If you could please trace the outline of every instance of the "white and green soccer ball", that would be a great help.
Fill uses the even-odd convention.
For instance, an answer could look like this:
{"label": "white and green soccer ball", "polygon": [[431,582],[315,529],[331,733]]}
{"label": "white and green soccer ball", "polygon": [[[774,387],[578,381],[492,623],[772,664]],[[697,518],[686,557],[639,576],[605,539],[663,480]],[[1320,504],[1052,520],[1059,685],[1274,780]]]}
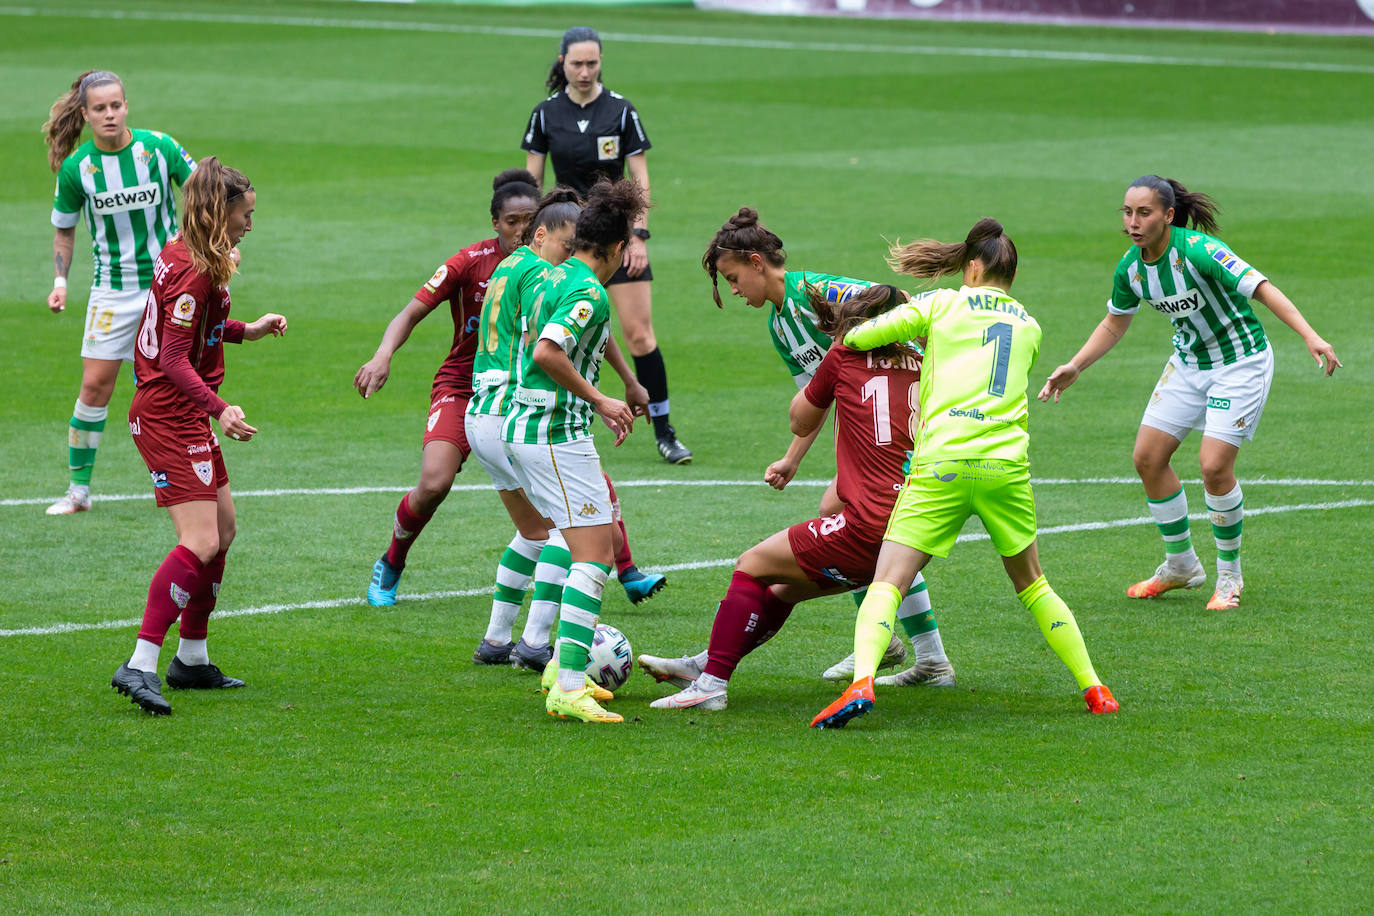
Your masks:
{"label": "white and green soccer ball", "polygon": [[633,657],[631,647],[625,635],[615,627],[598,623],[595,630],[586,671],[587,675],[602,688],[613,691],[625,683],[633,669]]}

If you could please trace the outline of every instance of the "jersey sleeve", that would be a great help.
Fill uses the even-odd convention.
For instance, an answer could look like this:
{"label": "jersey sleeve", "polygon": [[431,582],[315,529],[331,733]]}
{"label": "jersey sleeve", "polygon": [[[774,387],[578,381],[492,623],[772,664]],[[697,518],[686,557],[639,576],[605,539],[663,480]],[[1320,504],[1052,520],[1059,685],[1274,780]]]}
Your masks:
{"label": "jersey sleeve", "polygon": [[1259,284],[1268,279],[1218,240],[1200,236],[1195,244],[1191,239],[1187,249],[1187,259],[1199,273],[1212,279],[1228,290],[1238,292],[1248,298],[1252,297]]}
{"label": "jersey sleeve", "polygon": [[621,127],[620,147],[626,157],[643,153],[650,149],[652,145],[645,131],[641,120],[634,106],[627,99]]}
{"label": "jersey sleeve", "polygon": [[56,228],[66,229],[75,227],[80,220],[80,212],[85,202],[86,196],[80,181],[78,171],[79,167],[74,157],[68,157],[61,166],[56,181],[51,222]]}
{"label": "jersey sleeve", "polygon": [[165,319],[159,344],[158,365],[167,376],[197,408],[216,418],[227,405],[206,383],[190,364],[189,357],[204,316],[211,290],[204,278],[191,269],[184,269],[166,279],[158,292],[159,308],[163,310]]}
{"label": "jersey sleeve", "polygon": [[558,344],[569,355],[591,327],[604,323],[609,320],[609,305],[604,294],[595,289],[583,289],[572,292],[554,305],[547,315],[539,339],[548,339]]}
{"label": "jersey sleeve", "polygon": [[429,280],[416,291],[414,298],[432,308],[455,296],[465,277],[462,263],[455,258],[451,258],[439,266]]}
{"label": "jersey sleeve", "polygon": [[1108,312],[1117,315],[1134,315],[1140,307],[1142,289],[1140,285],[1143,281],[1137,277],[1133,279],[1133,274],[1138,271],[1135,260],[1129,257],[1123,257],[1114,274],[1112,293],[1107,303]]}
{"label": "jersey sleeve", "polygon": [[808,401],[818,409],[826,409],[834,402],[836,385],[840,374],[840,362],[848,350],[842,345],[835,345],[828,351],[810,380],[802,389]]}
{"label": "jersey sleeve", "polygon": [[158,139],[168,162],[169,176],[178,186],[182,186],[196,168],[196,162],[177,140],[169,135],[158,133]]}
{"label": "jersey sleeve", "polygon": [[942,294],[949,294],[950,290],[932,290],[915,297],[908,302],[854,328],[847,333],[843,341],[845,345],[857,350],[869,350],[891,343],[929,337],[932,316]]}
{"label": "jersey sleeve", "polygon": [[542,108],[542,103],[533,110],[524,136],[521,145],[521,149],[538,154],[547,155],[549,149]]}

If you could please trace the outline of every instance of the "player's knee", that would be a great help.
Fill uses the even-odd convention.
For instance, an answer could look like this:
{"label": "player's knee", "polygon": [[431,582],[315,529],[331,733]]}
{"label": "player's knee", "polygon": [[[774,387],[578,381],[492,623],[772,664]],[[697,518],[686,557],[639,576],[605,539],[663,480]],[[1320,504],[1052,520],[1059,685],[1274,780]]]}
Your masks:
{"label": "player's knee", "polygon": [[1133,452],[1132,458],[1134,466],[1139,476],[1146,478],[1155,476],[1169,466],[1168,458],[1159,454],[1156,450],[1138,447]]}
{"label": "player's knee", "polygon": [[181,544],[195,554],[202,564],[209,564],[221,550],[221,544],[218,531],[188,533],[182,537]]}
{"label": "player's knee", "polygon": [[1210,493],[1217,494],[1229,493],[1235,485],[1234,465],[1229,461],[1203,457],[1201,464],[1201,473],[1205,490]]}
{"label": "player's knee", "polygon": [[623,326],[622,330],[624,334],[627,347],[633,355],[640,356],[650,353],[657,348],[656,338],[651,324],[647,323],[637,326]]}

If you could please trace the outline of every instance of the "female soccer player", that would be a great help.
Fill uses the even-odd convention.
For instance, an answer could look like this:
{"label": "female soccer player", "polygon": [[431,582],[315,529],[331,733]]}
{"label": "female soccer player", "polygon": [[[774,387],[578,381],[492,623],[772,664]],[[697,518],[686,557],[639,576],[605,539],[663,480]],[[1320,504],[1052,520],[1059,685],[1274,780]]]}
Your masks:
{"label": "female soccer player", "polygon": [[[740,557],[724,600],[719,604],[707,653],[672,660],[640,655],[640,665],[657,679],[686,687],[680,693],[653,701],[652,708],[725,709],[727,683],[740,659],[777,632],[797,602],[866,585],[872,580],[884,529],[902,483],[919,416],[915,409],[920,362],[913,348],[907,343],[892,343],[864,354],[837,343],[826,352],[809,383],[795,395],[789,413],[795,435],[807,436],[823,425],[830,403],[835,403],[837,482],[842,512],[799,523],[753,546]],[[850,328],[897,305],[902,299],[894,287],[873,285],[832,306],[815,286],[808,292],[819,328],[841,339]],[[954,671],[940,648],[937,657],[922,657],[920,642],[913,640],[919,653],[913,683],[946,686],[954,684]],[[904,599],[908,605],[924,595],[923,591]],[[925,616],[933,619],[925,600]]]}
{"label": "female soccer player", "polygon": [[924,279],[962,273],[962,289],[936,289],[847,333],[843,343],[860,351],[916,338],[927,340],[920,384],[921,425],[905,486],[897,499],[877,561],[874,580],[859,612],[855,633],[856,679],[847,690],[812,720],[812,727],[835,728],[870,710],[874,704],[873,675],[906,584],[935,556],[946,557],[970,514],[979,515],[1023,604],[1035,617],[1049,645],[1074,674],[1091,713],[1115,713],[1119,705],[1095,674],[1072,612],[1048,585],[1038,562],[1034,500],[1029,478],[1026,379],[1038,352],[1041,334],[1037,321],[1008,292],[1017,271],[1017,250],[996,220],[986,218],[975,224],[962,243],[944,244],[928,239],[892,248],[890,262],[897,271]]}
{"label": "female soccer player", "polygon": [[[558,187],[541,200],[525,233],[525,244],[500,263],[489,281],[481,316],[474,370],[474,395],[468,406],[465,427],[472,451],[489,476],[518,531],[498,565],[496,586],[488,630],[473,656],[478,664],[501,664],[510,659],[515,666],[542,671],[553,653],[548,637],[557,613],[570,561],[565,540],[545,515],[531,504],[501,440],[501,425],[511,406],[522,348],[523,324],[533,310],[548,272],[571,254],[573,232],[581,207],[575,191]],[[617,499],[611,486],[618,577],[630,600],[636,604],[660,590],[666,581],[662,574],[641,572],[634,566]],[[647,393],[637,381],[612,337],[606,355],[625,383],[628,401],[640,414],[647,409]],[[512,625],[532,579],[536,592],[520,642],[512,642]]]}
{"label": "female soccer player", "polygon": [[[800,389],[806,387],[833,341],[820,327],[818,316],[810,301],[810,291],[817,291],[828,302],[836,306],[874,282],[812,271],[786,270],[786,256],[781,239],[760,223],[758,212],[744,206],[721,227],[704,253],[701,264],[712,281],[712,295],[719,309],[724,307],[716,279],[722,275],[733,293],[758,310],[769,304],[769,331],[776,352]],[[918,626],[922,629],[907,634],[915,639],[936,641],[934,648],[923,650],[933,658],[944,658],[923,577],[917,577],[913,587],[923,606],[916,610],[908,603],[903,603],[903,626]],[[783,457],[766,467],[764,480],[779,491],[793,479],[800,462],[823,427],[823,423],[815,425],[806,436],[796,436]],[[879,667],[900,664],[906,657],[906,645],[894,632]],[[819,513],[828,517],[844,510],[833,480],[822,496]],[[823,672],[824,679],[844,681],[853,677],[854,659],[851,654]],[[918,664],[896,676],[902,685],[923,683]]]}
{"label": "female soccer player", "polygon": [[1329,376],[1341,365],[1331,345],[1319,336],[1283,292],[1215,237],[1217,205],[1208,195],[1189,191],[1177,181],[1148,174],[1129,185],[1122,207],[1124,230],[1133,243],[1117,266],[1107,315],[1071,361],[1053,370],[1039,396],[1042,401],[1054,400],[1123,336],[1142,302],[1168,316],[1175,328],[1173,352],[1143,414],[1132,457],[1163,540],[1167,557],[1151,577],[1127,588],[1129,598],[1153,598],[1173,589],[1202,587],[1207,577],[1191,543],[1186,495],[1169,461],[1191,429],[1203,430],[1199,458],[1217,552],[1217,583],[1208,610],[1238,608],[1243,585],[1239,555],[1243,514],[1241,489],[1234,472],[1240,446],[1252,438],[1266,402],[1273,372],[1273,355],[1264,330],[1247,299],[1256,298],[1299,335],[1319,367]]}
{"label": "female soccer player", "polygon": [[[121,363],[134,360],[134,343],[153,280],[154,260],[177,228],[174,186],[184,183],[196,164],[175,139],[155,131],[127,127],[128,104],[121,78],[108,71],[86,71],[54,103],[43,130],[49,149],[49,165],[58,176],[51,220],[54,227],[54,286],[46,302],[53,313],[63,312],[67,298],[67,281],[74,253],[75,228],[82,213],[91,235],[94,270],[81,353],[83,364],[81,388],[69,425],[68,455],[71,475],[67,493],[45,511],[50,515],[64,515],[89,510],[93,467]],[[77,147],[84,124],[91,125],[92,139]]]}
{"label": "female soccer player", "polygon": [[[584,198],[597,179],[621,180],[627,170],[648,199],[650,185],[646,159],[651,146],[637,112],[631,102],[601,85],[602,44],[595,29],[574,26],[565,33],[545,84],[552,94],[534,109],[520,147],[527,152],[526,168],[542,181],[547,159],[551,157],[556,183],[576,189]],[[636,220],[623,262],[605,284],[634,362],[636,375],[650,393],[650,413],[660,454],[669,464],[689,464],[693,453],[678,439],[670,420],[666,367],[652,327],[651,290],[652,272],[645,243],[650,239],[647,208]]]}
{"label": "female soccer player", "polygon": [[647,204],[638,184],[625,180],[594,184],[575,226],[572,256],[551,271],[542,290],[543,302],[530,321],[531,329],[539,328],[530,358],[522,359],[513,407],[503,424],[503,440],[510,444],[511,458],[529,486],[530,499],[547,513],[567,541],[572,562],[561,600],[558,650],[543,679],[549,689],[545,707],[549,714],[606,724],[623,720],[599,706],[584,672],[613,556],[611,501],[590,430],[593,410],[611,430],[617,447],[632,428],[634,416],[628,404],[602,394],[595,388],[609,335],[609,300],[603,284],[620,265],[631,228]]}
{"label": "female soccer player", "polygon": [[470,449],[464,426],[466,409],[472,394],[472,375],[481,309],[487,283],[498,264],[518,247],[539,200],[533,176],[523,170],[502,171],[494,180],[490,211],[495,237],[472,244],[447,259],[388,325],[375,355],[356,372],[353,386],[365,400],[383,387],[389,376],[392,355],[404,344],[415,326],[446,300],[455,326],[451,350],[434,377],[429,414],[423,439],[421,472],[417,485],[402,498],[396,511],[391,542],[385,554],[374,565],[366,599],[373,606],[394,606],[399,582],[410,548],[445,498]]}
{"label": "female soccer player", "polygon": [[258,430],[247,423],[242,407],[226,403],[217,393],[226,373],[223,345],[285,334],[287,320],[271,312],[248,324],[231,318],[228,284],[237,266],[232,250],[251,228],[256,195],[248,178],[212,157],[206,158],[185,184],[185,222],[181,232],[159,254],[135,351],[136,392],[129,410],[129,425],[137,448],[151,474],[157,505],[167,508],[179,541],[154,574],[133,656],[114,673],[112,687],[151,714],[170,714],[156,670],[161,646],[171,624],[180,616],[180,644],[165,674],[172,688],[215,689],[243,687],[244,681],[224,675],[207,653],[207,623],[219,595],[228,549],[236,534],[235,511],[223,455],[208,420],[217,418],[221,431],[236,441],[249,442]]}

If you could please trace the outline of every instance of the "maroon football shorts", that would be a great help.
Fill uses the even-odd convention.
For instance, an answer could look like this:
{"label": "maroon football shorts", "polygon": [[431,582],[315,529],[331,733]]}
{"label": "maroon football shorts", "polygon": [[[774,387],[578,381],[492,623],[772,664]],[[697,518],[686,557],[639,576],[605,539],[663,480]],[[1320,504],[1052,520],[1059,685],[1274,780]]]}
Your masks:
{"label": "maroon football shorts", "polygon": [[847,523],[843,513],[799,523],[788,528],[789,544],[800,567],[813,582],[824,588],[846,587],[855,588],[869,585],[872,580],[882,539],[882,533],[865,533]]}
{"label": "maroon football shorts", "polygon": [[472,392],[458,392],[451,389],[441,389],[433,393],[423,444],[427,445],[433,441],[442,441],[451,443],[458,447],[465,461],[471,452],[465,430],[465,415]]}
{"label": "maroon football shorts", "polygon": [[163,507],[199,500],[216,500],[218,488],[228,485],[229,479],[219,444],[211,428],[208,416],[196,418],[181,416],[150,417],[131,410],[130,429],[134,442],[152,477],[156,505]]}

